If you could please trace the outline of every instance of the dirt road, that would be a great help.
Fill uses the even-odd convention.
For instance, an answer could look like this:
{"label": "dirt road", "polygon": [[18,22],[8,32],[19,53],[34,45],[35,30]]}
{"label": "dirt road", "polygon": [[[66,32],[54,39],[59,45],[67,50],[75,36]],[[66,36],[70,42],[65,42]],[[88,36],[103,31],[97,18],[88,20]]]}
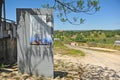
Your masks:
{"label": "dirt road", "polygon": [[68,56],[60,57],[57,55],[56,54],[55,59],[57,57],[58,59],[58,57],[64,60],[67,60],[72,62],[85,64],[98,65],[103,67],[107,67],[111,69],[113,69],[117,71],[120,71],[120,51],[110,50],[110,53],[109,51],[107,52],[95,50],[89,49],[82,47],[78,47],[67,45],[65,45],[69,48],[80,50],[84,52],[85,54],[85,56],[84,57],[80,57],[74,58],[69,56],[68,58]]}

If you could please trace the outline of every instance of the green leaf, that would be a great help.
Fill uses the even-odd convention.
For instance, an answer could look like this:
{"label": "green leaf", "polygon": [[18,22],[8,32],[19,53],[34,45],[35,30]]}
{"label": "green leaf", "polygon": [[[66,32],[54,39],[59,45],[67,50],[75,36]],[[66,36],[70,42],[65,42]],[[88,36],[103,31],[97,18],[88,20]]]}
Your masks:
{"label": "green leaf", "polygon": [[68,20],[64,18],[59,19],[63,22],[66,22]]}
{"label": "green leaf", "polygon": [[91,2],[92,7],[93,6],[97,6],[99,4],[98,0],[94,0],[92,1]]}
{"label": "green leaf", "polygon": [[61,18],[63,15],[63,13],[58,14],[60,15]]}
{"label": "green leaf", "polygon": [[100,10],[100,7],[96,7],[95,10],[98,11]]}
{"label": "green leaf", "polygon": [[44,8],[50,8],[50,5],[49,4],[45,4],[41,6]]}
{"label": "green leaf", "polygon": [[74,22],[76,22],[77,21],[77,17],[73,17]]}
{"label": "green leaf", "polygon": [[82,19],[80,19],[80,24],[84,23],[85,19],[80,18]]}
{"label": "green leaf", "polygon": [[82,0],[78,0],[77,5],[82,8],[82,7],[84,3],[84,1]]}

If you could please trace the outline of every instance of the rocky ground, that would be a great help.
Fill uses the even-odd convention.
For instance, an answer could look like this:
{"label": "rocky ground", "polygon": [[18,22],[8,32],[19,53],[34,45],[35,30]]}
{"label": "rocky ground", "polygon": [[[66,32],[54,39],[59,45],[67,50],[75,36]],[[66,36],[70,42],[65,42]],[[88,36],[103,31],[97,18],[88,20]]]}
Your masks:
{"label": "rocky ground", "polygon": [[[120,66],[119,61],[120,57],[119,53],[113,54],[115,53],[111,53],[109,54],[105,52],[98,52],[91,50],[89,50],[81,48],[68,46],[68,47],[72,48],[86,52],[86,56],[82,57],[76,57],[64,55],[59,53],[60,54],[56,53],[54,56],[54,79],[55,80],[120,80]],[[40,76],[38,77],[34,75],[22,74],[18,73],[18,69],[16,63],[15,65],[2,68],[0,68],[0,80],[53,80],[53,79],[49,78],[47,78]],[[107,62],[110,61],[109,63]]]}
{"label": "rocky ground", "polygon": [[61,70],[63,74],[62,75],[63,78],[61,79],[66,80],[120,80],[120,71],[116,71],[112,69],[110,69],[106,67],[104,67],[93,65],[88,64],[84,65],[76,63],[73,64],[73,63],[62,62],[61,60],[58,60],[55,62],[60,64],[58,66],[58,64],[54,66],[56,67],[55,70],[59,70],[57,71]]}
{"label": "rocky ground", "polygon": [[[55,62],[54,67],[54,80],[120,80],[120,71],[116,71],[112,69],[110,69],[106,67],[104,67],[93,65],[88,64],[84,65],[77,63],[73,63],[68,61],[64,61],[60,59],[55,59],[54,64]],[[53,79],[41,77],[38,77],[34,75],[22,74],[18,73],[18,69],[16,65],[15,65],[12,67],[4,68],[0,69],[0,80],[53,80]]]}

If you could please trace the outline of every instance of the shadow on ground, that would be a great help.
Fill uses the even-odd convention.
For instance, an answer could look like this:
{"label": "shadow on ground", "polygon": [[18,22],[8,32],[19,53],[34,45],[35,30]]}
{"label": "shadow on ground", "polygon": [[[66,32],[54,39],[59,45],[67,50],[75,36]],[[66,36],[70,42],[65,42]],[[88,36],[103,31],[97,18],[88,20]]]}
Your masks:
{"label": "shadow on ground", "polygon": [[62,78],[67,76],[68,74],[68,72],[62,71],[54,71],[54,78],[58,77]]}
{"label": "shadow on ground", "polygon": [[12,72],[12,71],[4,69],[0,69],[0,72],[8,73]]}

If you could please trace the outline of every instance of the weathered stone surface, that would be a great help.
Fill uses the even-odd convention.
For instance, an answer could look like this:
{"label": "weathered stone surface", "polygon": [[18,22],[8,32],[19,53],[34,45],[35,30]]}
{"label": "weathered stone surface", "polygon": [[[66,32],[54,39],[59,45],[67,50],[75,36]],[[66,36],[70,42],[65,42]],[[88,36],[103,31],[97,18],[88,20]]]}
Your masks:
{"label": "weathered stone surface", "polygon": [[52,19],[53,19],[53,10],[51,9],[17,9],[17,22],[18,26],[17,31],[18,38],[17,39],[17,44],[18,60],[18,68],[19,72],[23,73],[34,74],[38,76],[54,77],[53,76],[53,47],[52,43],[51,45],[31,45],[30,42],[30,37],[31,39],[30,34],[31,34],[30,30],[31,30],[30,26],[33,25],[30,23],[32,23],[31,18],[32,16],[33,21],[35,21],[34,27],[33,27],[34,29],[35,25],[39,25],[38,28],[39,31],[43,31],[40,33],[42,37],[43,33],[45,35],[51,35],[49,36],[53,37],[53,20],[52,20],[51,25],[50,25],[40,17],[38,16],[44,16],[48,15],[52,17]]}

